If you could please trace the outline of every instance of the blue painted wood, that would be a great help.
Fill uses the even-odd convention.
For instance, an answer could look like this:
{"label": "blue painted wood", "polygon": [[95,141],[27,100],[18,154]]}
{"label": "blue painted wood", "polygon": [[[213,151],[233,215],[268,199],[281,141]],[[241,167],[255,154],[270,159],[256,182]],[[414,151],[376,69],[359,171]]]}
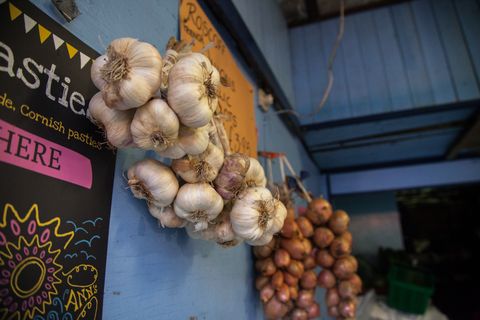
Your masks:
{"label": "blue painted wood", "polygon": [[[355,29],[356,33],[361,40],[360,45],[362,60],[365,72],[365,76],[367,81],[370,105],[370,113],[381,113],[391,110],[391,105],[390,98],[387,86],[383,57],[381,54],[377,35],[377,31],[374,22],[372,13],[367,11],[362,13],[357,14],[351,17],[354,21]],[[349,77],[354,77],[356,74],[349,74]],[[355,88],[349,87],[350,93]],[[351,101],[355,101],[352,97]]]}
{"label": "blue painted wood", "polygon": [[417,29],[424,55],[428,74],[430,79],[435,103],[440,104],[452,102],[456,100],[455,92],[451,77],[449,68],[440,37],[434,19],[431,5],[427,0],[415,1],[411,3]]}
{"label": "blue painted wood", "polygon": [[455,8],[450,0],[436,0],[433,6],[436,19],[440,32],[448,60],[451,67],[451,71],[457,92],[459,100],[466,100],[478,97],[480,93],[471,59],[464,40],[464,36],[460,26],[455,10]]}
{"label": "blue painted wood", "polygon": [[[292,61],[293,74],[294,78],[296,108],[300,114],[306,114],[310,112],[311,108],[311,98],[308,81],[308,69],[307,64],[308,62],[306,56],[307,53],[305,45],[304,28],[293,28],[290,32],[291,47],[293,60]],[[301,118],[300,121],[305,123],[309,123],[309,119]]]}
{"label": "blue painted wood", "polygon": [[391,13],[389,8],[382,8],[372,12],[379,41],[380,48],[385,66],[385,70],[392,109],[397,110],[407,109],[411,108],[413,104],[403,61],[401,56],[397,33],[394,27]]}
{"label": "blue painted wood", "polygon": [[415,21],[414,21],[409,3],[404,3],[390,7],[394,20],[395,26],[399,40],[400,48],[408,80],[410,90],[413,98],[413,102],[415,106],[427,106],[433,104],[433,97],[431,87],[431,83],[425,65],[425,61],[416,29]]}
{"label": "blue painted wood", "polygon": [[429,187],[460,184],[475,183],[480,182],[480,158],[470,159],[411,166],[372,170],[346,173],[336,174],[330,175],[332,191],[333,195],[356,193],[406,189],[412,188]]}

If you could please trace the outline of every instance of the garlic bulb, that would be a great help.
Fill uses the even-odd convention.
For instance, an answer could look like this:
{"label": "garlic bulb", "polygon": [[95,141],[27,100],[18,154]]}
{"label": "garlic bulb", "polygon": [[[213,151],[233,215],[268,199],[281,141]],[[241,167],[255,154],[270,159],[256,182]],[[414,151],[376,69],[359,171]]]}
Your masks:
{"label": "garlic bulb", "polygon": [[184,41],[178,41],[172,36],[167,43],[165,56],[162,63],[161,76],[161,83],[160,90],[163,92],[167,92],[168,86],[168,77],[171,69],[175,64],[178,60],[180,58],[186,54],[191,52],[192,42],[188,43]]}
{"label": "garlic bulb", "polygon": [[206,229],[208,226],[208,222],[216,218],[223,209],[223,200],[209,184],[205,183],[191,184],[187,183],[180,188],[174,202],[174,211],[178,216],[195,224],[194,228],[197,231]]}
{"label": "garlic bulb", "polygon": [[218,175],[215,179],[214,183],[216,191],[221,195],[223,199],[227,200],[231,200],[235,198],[246,186],[245,181],[245,176],[250,165],[250,160],[248,156],[238,153],[236,153],[225,157],[224,163]]}
{"label": "garlic bulb", "polygon": [[181,228],[186,225],[187,221],[177,216],[174,211],[172,207],[158,207],[150,204],[148,207],[150,214],[154,217],[158,219],[159,223],[162,227],[175,228]]}
{"label": "garlic bulb", "polygon": [[234,245],[238,244],[237,238],[239,237],[234,233],[232,225],[230,219],[230,211],[225,207],[221,214],[216,218],[214,222],[215,238],[214,240],[219,244],[228,247],[234,246]]}
{"label": "garlic bulb", "polygon": [[260,163],[259,163],[257,159],[250,157],[250,166],[246,174],[246,182],[247,186],[252,187],[265,187],[267,183],[264,170]]}
{"label": "garlic bulb", "polygon": [[208,124],[218,104],[218,93],[220,81],[220,76],[217,70],[211,63],[207,57],[199,53],[191,53],[179,60],[170,71],[168,87],[168,101],[170,106],[177,114],[181,122],[186,126],[196,128],[204,126]]}
{"label": "garlic bulb", "polygon": [[266,233],[258,239],[250,241],[246,241],[249,245],[254,246],[262,246],[268,244],[272,239],[274,234]]}
{"label": "garlic bulb", "polygon": [[149,204],[159,207],[166,207],[172,203],[178,190],[179,186],[178,181],[171,169],[154,159],[144,159],[134,164],[127,172],[128,184],[134,196],[140,199],[146,199]]}
{"label": "garlic bulb", "polygon": [[285,206],[278,200],[272,197],[271,193],[268,189],[261,187],[255,187],[247,189],[240,194],[233,206],[230,216],[231,221],[234,232],[239,236],[248,241],[256,241],[266,234],[273,234],[279,231],[282,227],[287,214]]}
{"label": "garlic bulb", "polygon": [[217,176],[219,171],[223,164],[224,156],[220,149],[213,144],[209,144],[206,150],[202,154],[195,156],[186,156],[181,159],[172,160],[172,170],[188,183],[205,182],[212,182]]}
{"label": "garlic bulb", "polygon": [[[153,96],[160,86],[160,75],[162,64],[161,56],[155,47],[148,43],[139,41],[131,38],[120,38],[112,41],[107,49],[107,61],[100,69],[101,78],[106,82],[101,89],[106,104],[111,108],[123,110],[139,107],[144,104]],[[97,72],[91,72],[96,76]],[[93,81],[100,83],[97,79]]]}
{"label": "garlic bulb", "polygon": [[186,154],[184,150],[179,146],[177,142],[172,145],[166,148],[165,150],[161,151],[157,151],[157,152],[160,156],[172,159],[179,159],[185,156]]}
{"label": "garlic bulb", "polygon": [[192,128],[181,126],[179,131],[178,138],[178,143],[179,147],[183,149],[187,155],[196,155],[200,154],[206,150],[208,146],[209,142],[209,127],[207,126],[202,127],[198,128]]}
{"label": "garlic bulb", "polygon": [[178,136],[179,128],[179,122],[177,117],[164,100],[156,98],[151,100],[141,107],[136,110],[131,126],[131,131],[133,139],[136,145],[142,149],[151,150],[162,151],[174,143]]}
{"label": "garlic bulb", "polygon": [[87,112],[87,118],[98,127],[103,130],[110,145],[119,148],[128,147],[133,145],[133,139],[130,131],[130,127],[133,117],[133,111],[126,111],[114,110],[107,107],[103,100],[100,91],[91,98]]}
{"label": "garlic bulb", "polygon": [[91,74],[91,78],[95,86],[100,90],[106,85],[106,81],[102,78],[102,75],[101,70],[107,62],[107,57],[106,55],[102,55],[92,61]]}

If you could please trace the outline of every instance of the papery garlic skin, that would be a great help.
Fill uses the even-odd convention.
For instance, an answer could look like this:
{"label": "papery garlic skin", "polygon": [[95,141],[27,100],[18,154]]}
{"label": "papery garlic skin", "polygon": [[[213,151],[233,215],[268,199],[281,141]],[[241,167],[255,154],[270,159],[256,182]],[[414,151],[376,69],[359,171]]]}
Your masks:
{"label": "papery garlic skin", "polygon": [[207,126],[202,127],[198,128],[192,128],[181,126],[178,135],[178,143],[179,147],[183,149],[187,155],[198,155],[202,153],[207,149],[209,142],[209,127]]}
{"label": "papery garlic skin", "polygon": [[235,153],[225,157],[224,163],[214,182],[215,190],[226,200],[233,200],[239,193],[243,191],[246,186],[245,179],[246,174],[250,165],[250,160],[248,156],[239,153]]}
{"label": "papery garlic skin", "polygon": [[174,143],[174,144],[166,148],[165,150],[161,151],[157,151],[157,154],[163,157],[171,159],[179,159],[185,156],[186,154],[184,150],[177,144],[179,143]]}
{"label": "papery garlic skin", "polygon": [[255,240],[250,241],[246,241],[247,243],[248,244],[252,246],[262,246],[268,244],[272,240],[273,236],[273,234],[267,233]]}
{"label": "papery garlic skin", "polygon": [[234,232],[239,236],[248,241],[254,242],[266,234],[273,234],[279,231],[282,227],[287,214],[285,206],[278,200],[274,198],[268,189],[261,187],[254,187],[247,189],[240,194],[233,206],[230,216],[231,221]]}
{"label": "papery garlic skin", "polygon": [[190,222],[187,222],[186,226],[185,224],[185,229],[189,237],[193,239],[197,239],[209,241],[214,241],[216,237],[215,228],[213,225],[209,225],[206,229],[200,230],[196,230],[195,228],[195,224]]}
{"label": "papery garlic skin", "polygon": [[248,170],[246,174],[246,182],[247,186],[252,187],[266,187],[267,181],[263,167],[261,165],[257,159],[250,157],[250,165]]}
{"label": "papery garlic skin", "polygon": [[148,207],[150,214],[157,219],[158,219],[159,223],[162,227],[173,228],[181,228],[186,225],[187,221],[177,216],[174,211],[172,207],[158,207],[150,204]]}
{"label": "papery garlic skin", "polygon": [[182,124],[188,127],[197,128],[207,125],[211,119],[218,105],[218,94],[220,82],[220,76],[217,70],[211,63],[207,57],[199,53],[190,53],[178,61],[170,71],[168,87],[168,103],[177,114]]}
{"label": "papery garlic skin", "polygon": [[131,126],[131,131],[134,142],[140,148],[148,150],[163,151],[175,142],[178,136],[179,128],[179,122],[177,117],[164,100],[156,98],[151,100],[136,110]]}
{"label": "papery garlic skin", "polygon": [[208,223],[217,217],[223,209],[223,200],[209,184],[203,183],[191,184],[187,183],[180,188],[174,202],[174,211],[178,216],[195,224],[195,230],[198,231],[206,229],[208,227]]}
{"label": "papery garlic skin", "polygon": [[106,64],[108,59],[106,55],[102,55],[93,60],[91,70],[91,78],[95,86],[100,90],[105,86],[107,82],[102,78],[102,75],[101,70],[105,65]]}
{"label": "papery garlic skin", "polygon": [[146,158],[136,163],[127,171],[128,184],[134,196],[140,199],[146,199],[149,204],[159,207],[165,207],[171,205],[179,188],[178,181],[171,169],[155,159],[150,159]]}
{"label": "papery garlic skin", "polygon": [[148,43],[139,41],[132,38],[119,38],[111,42],[106,52],[107,61],[100,70],[102,79],[107,83],[101,88],[103,97],[107,106],[120,110],[125,110],[142,106],[155,94],[160,87],[162,62],[161,56],[155,47]]}
{"label": "papery garlic skin", "polygon": [[204,182],[211,182],[217,177],[218,173],[224,162],[224,156],[220,149],[213,144],[209,144],[206,150],[202,154],[195,156],[186,156],[180,159],[173,160],[171,166],[173,171],[177,174],[184,180],[189,183]]}
{"label": "papery garlic skin", "polygon": [[114,110],[107,107],[103,100],[100,91],[91,98],[87,112],[87,118],[98,127],[103,130],[110,145],[119,148],[129,147],[134,145],[133,138],[131,134],[130,127],[134,115],[132,111],[128,110],[126,111]]}

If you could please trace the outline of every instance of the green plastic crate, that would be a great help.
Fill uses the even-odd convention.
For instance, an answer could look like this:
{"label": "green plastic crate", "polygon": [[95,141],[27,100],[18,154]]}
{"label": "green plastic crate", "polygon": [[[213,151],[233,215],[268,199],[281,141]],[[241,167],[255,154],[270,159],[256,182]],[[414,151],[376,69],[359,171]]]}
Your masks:
{"label": "green plastic crate", "polygon": [[388,278],[389,286],[387,304],[393,308],[407,313],[416,314],[424,314],[428,306],[430,298],[434,290],[434,277],[430,274],[428,274],[419,270],[398,266],[392,266],[389,272]]}

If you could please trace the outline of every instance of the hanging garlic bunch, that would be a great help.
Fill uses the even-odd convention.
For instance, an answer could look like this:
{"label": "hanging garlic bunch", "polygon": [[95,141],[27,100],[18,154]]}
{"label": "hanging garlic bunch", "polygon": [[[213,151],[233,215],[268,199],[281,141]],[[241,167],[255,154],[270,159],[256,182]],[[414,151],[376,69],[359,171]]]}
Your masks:
{"label": "hanging garlic bunch", "polygon": [[168,101],[170,106],[177,114],[181,122],[186,126],[196,128],[207,125],[212,117],[218,105],[218,93],[220,82],[220,76],[217,70],[211,63],[207,57],[199,53],[191,53],[179,60],[170,71],[168,86]]}
{"label": "hanging garlic bunch", "polygon": [[242,241],[235,233],[232,226],[230,219],[230,210],[224,208],[221,214],[215,219],[214,223],[214,232],[215,236],[214,241],[223,246],[224,247],[232,247],[236,245]]}
{"label": "hanging garlic bunch", "polygon": [[171,69],[175,64],[181,56],[191,52],[192,43],[187,43],[183,41],[176,41],[175,37],[171,37],[167,43],[165,56],[162,62],[161,75],[161,84],[160,88],[161,92],[165,94],[168,88],[168,77]]}
{"label": "hanging garlic bunch", "polygon": [[126,111],[114,110],[107,107],[103,100],[100,91],[91,98],[87,112],[87,118],[98,127],[103,130],[110,145],[119,148],[128,147],[133,145],[133,139],[130,130],[130,126],[134,115],[132,111],[128,110]]}
{"label": "hanging garlic bunch", "polygon": [[187,221],[177,216],[174,211],[172,207],[159,207],[149,204],[148,209],[150,213],[153,217],[157,218],[159,223],[162,227],[173,228],[181,228],[186,225]]}
{"label": "hanging garlic bunch", "polygon": [[220,172],[219,173],[214,182],[215,188],[217,192],[221,195],[223,199],[227,200],[231,200],[235,198],[246,187],[245,180],[245,176],[250,165],[250,160],[248,156],[239,153],[235,153],[225,157],[225,160]]}
{"label": "hanging garlic bunch", "polygon": [[173,160],[171,166],[173,171],[177,174],[184,180],[189,183],[204,182],[210,182],[214,180],[222,166],[224,158],[223,154],[219,148],[212,144],[209,144],[206,150],[202,154],[195,156],[190,156],[188,155],[180,159]]}
{"label": "hanging garlic bunch", "polygon": [[250,165],[246,174],[246,183],[248,187],[265,187],[267,183],[267,179],[266,179],[264,170],[260,163],[259,163],[257,159],[250,157]]}
{"label": "hanging garlic bunch", "polygon": [[278,200],[274,198],[268,189],[261,187],[254,187],[247,189],[241,193],[235,202],[231,212],[230,217],[233,229],[236,234],[244,239],[253,243],[260,239],[268,239],[268,235],[272,235],[278,232],[282,227],[287,214],[285,206]]}
{"label": "hanging garlic bunch", "polygon": [[172,203],[179,188],[178,181],[171,169],[154,159],[144,159],[134,164],[127,172],[128,184],[134,196],[140,199],[146,199],[149,204],[159,207],[164,207],[168,206]]}
{"label": "hanging garlic bunch", "polygon": [[136,110],[131,126],[131,131],[135,144],[142,149],[150,150],[163,151],[173,144],[176,139],[177,139],[179,131],[179,122],[177,117],[167,104],[163,99],[154,98],[141,107]]}
{"label": "hanging garlic bunch", "polygon": [[131,38],[119,38],[111,42],[105,55],[97,58],[92,65],[91,76],[94,83],[101,91],[106,105],[113,109],[124,110],[139,107],[144,104],[156,93],[160,86],[160,75],[162,64],[161,56],[155,47],[148,43],[139,41]]}
{"label": "hanging garlic bunch", "polygon": [[209,142],[209,125],[203,127],[197,128],[191,128],[183,126],[180,127],[178,138],[178,144],[181,149],[184,150],[186,154],[191,155],[196,155],[200,154],[206,150],[208,146]]}
{"label": "hanging garlic bunch", "polygon": [[252,240],[246,241],[249,245],[254,246],[262,246],[267,244],[271,242],[273,237],[273,234],[269,233],[265,233],[259,238],[255,240]]}
{"label": "hanging garlic bunch", "polygon": [[217,217],[223,209],[223,200],[209,184],[203,183],[191,184],[187,183],[180,188],[174,202],[174,212],[180,217],[194,223],[194,227],[195,231],[205,230],[208,226],[208,223]]}

